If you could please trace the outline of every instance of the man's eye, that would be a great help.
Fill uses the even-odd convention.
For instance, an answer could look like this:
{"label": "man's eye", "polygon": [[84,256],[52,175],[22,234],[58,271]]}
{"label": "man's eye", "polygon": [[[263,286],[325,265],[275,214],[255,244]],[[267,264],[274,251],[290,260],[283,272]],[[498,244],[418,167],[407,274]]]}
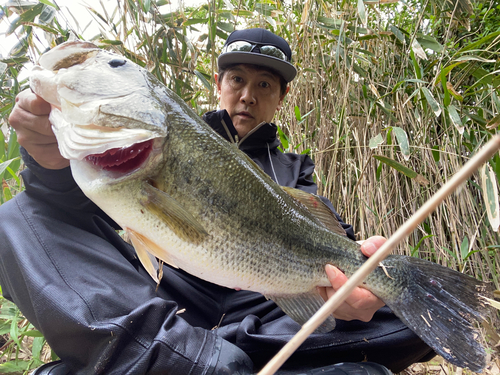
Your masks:
{"label": "man's eye", "polygon": [[270,84],[267,82],[264,81],[260,83],[261,87],[266,88],[270,87]]}
{"label": "man's eye", "polygon": [[243,81],[241,77],[237,76],[234,76],[233,78],[233,82],[234,81],[239,83]]}

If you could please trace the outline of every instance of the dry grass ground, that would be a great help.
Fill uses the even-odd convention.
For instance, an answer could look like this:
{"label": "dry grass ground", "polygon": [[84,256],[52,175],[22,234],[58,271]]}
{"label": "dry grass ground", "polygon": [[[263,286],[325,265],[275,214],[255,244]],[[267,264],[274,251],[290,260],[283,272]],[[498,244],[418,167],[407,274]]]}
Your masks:
{"label": "dry grass ground", "polygon": [[[437,357],[427,363],[417,363],[400,373],[398,375],[466,375],[475,374],[475,373],[450,365],[441,357]],[[498,356],[491,358],[486,367],[481,374],[486,375],[496,375],[500,374],[500,360]]]}

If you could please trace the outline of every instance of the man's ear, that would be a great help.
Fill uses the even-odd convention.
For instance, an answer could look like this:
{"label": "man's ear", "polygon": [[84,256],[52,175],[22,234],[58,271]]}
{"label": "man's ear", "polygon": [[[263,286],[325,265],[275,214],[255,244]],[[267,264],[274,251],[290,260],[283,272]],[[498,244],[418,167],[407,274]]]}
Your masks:
{"label": "man's ear", "polygon": [[214,73],[214,79],[217,86],[217,90],[220,94],[221,86],[219,81],[219,77],[218,73]]}
{"label": "man's ear", "polygon": [[280,110],[281,108],[285,97],[289,91],[290,87],[287,85],[285,93],[280,97],[280,100],[277,107],[277,110]]}

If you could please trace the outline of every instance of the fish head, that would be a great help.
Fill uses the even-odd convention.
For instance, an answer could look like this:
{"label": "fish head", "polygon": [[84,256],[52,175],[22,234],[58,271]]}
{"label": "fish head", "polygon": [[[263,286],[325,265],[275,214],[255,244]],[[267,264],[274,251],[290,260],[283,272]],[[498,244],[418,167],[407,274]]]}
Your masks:
{"label": "fish head", "polygon": [[80,41],[73,41],[61,44],[41,56],[39,63],[32,71],[30,77],[30,85],[33,91],[51,104],[52,110],[49,118],[62,156],[68,159],[91,164],[95,169],[117,174],[129,174],[143,166],[153,151],[160,150],[167,133],[168,105],[165,105],[165,96],[164,87],[146,70],[124,57],[102,49],[91,43]]}

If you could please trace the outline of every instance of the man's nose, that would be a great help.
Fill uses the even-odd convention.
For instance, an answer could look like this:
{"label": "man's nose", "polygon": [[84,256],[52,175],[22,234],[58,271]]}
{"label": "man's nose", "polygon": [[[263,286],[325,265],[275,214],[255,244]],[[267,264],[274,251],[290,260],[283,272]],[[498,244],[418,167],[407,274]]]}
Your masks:
{"label": "man's nose", "polygon": [[256,104],[256,98],[253,90],[249,87],[245,87],[242,92],[241,94],[240,101],[246,104],[247,105],[252,105]]}

